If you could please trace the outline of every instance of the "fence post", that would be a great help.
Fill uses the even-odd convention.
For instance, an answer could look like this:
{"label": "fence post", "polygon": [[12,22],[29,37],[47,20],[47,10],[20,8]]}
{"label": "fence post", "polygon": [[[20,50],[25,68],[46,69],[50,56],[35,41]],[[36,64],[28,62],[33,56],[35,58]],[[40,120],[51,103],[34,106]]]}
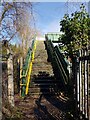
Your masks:
{"label": "fence post", "polygon": [[74,117],[77,118],[78,114],[78,113],[77,109],[78,111],[77,106],[77,59],[76,55],[73,55],[72,60],[72,64],[73,78],[73,94],[74,108],[75,108],[73,112],[74,112]]}
{"label": "fence post", "polygon": [[[85,80],[85,118],[88,118],[88,60],[85,60],[85,78],[84,76]],[[88,52],[87,54],[87,50],[85,50],[85,56],[87,56]]]}
{"label": "fence post", "polygon": [[14,89],[13,76],[13,58],[10,50],[9,49],[8,47],[7,52],[8,56],[9,55],[7,63],[8,73],[8,98],[9,102],[13,107],[14,105]]}
{"label": "fence post", "polygon": [[[82,62],[80,60],[79,71],[79,93],[80,91],[79,96],[79,109],[81,114],[82,110]],[[82,51],[80,49],[79,53],[80,51],[80,58],[82,55]]]}

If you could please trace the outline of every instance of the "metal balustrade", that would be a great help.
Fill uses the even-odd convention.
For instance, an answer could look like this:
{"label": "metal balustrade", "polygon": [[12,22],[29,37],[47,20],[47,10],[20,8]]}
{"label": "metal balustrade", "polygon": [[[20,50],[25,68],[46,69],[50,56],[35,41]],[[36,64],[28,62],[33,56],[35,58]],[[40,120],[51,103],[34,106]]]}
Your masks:
{"label": "metal balustrade", "polygon": [[56,79],[60,80],[61,84],[59,85],[61,85],[63,89],[67,89],[66,86],[68,85],[69,81],[69,72],[67,68],[68,65],[67,64],[62,53],[61,52],[59,46],[56,45],[54,48],[53,41],[49,39],[49,41],[47,35],[46,37],[45,46],[46,46],[48,57],[48,61],[51,62],[53,68],[54,74],[56,78]]}
{"label": "metal balustrade", "polygon": [[25,62],[24,62],[21,74],[22,74],[21,77],[21,84],[20,82],[21,90],[21,96],[24,97],[26,97],[24,96],[28,94],[28,90],[30,82],[30,78],[32,67],[32,63],[34,60],[34,54],[36,47],[36,42],[34,39],[32,42],[31,48],[29,48],[26,56]]}

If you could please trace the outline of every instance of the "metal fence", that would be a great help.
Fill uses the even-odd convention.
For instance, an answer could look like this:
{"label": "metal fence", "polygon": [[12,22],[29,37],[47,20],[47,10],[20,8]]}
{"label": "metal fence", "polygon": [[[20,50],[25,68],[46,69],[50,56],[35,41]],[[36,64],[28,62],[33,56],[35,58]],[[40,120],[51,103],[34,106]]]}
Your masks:
{"label": "metal fence", "polygon": [[89,109],[90,105],[89,106],[90,102],[89,104],[90,100],[90,92],[89,94],[90,90],[90,55],[88,50],[84,49],[85,50],[81,50],[79,51],[79,55],[80,56],[76,57],[76,61],[74,65],[73,75],[74,79],[74,90],[75,98],[74,96],[76,103],[75,107],[76,109],[76,117],[77,117],[82,120],[89,120],[90,118],[90,109],[89,111],[90,107]]}

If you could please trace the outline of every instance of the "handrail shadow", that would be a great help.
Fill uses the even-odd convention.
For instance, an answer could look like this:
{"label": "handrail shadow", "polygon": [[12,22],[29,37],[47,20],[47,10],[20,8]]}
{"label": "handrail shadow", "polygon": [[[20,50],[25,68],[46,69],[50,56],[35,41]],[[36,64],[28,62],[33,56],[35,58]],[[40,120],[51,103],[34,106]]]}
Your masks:
{"label": "handrail shadow", "polygon": [[[36,83],[39,85],[40,89],[40,93],[41,93],[38,99],[37,98],[35,102],[37,106],[38,107],[34,109],[36,110],[34,111],[36,115],[37,116],[39,117],[41,113],[41,117],[42,116],[41,118],[43,118],[42,114],[43,115],[46,116],[47,116],[47,120],[49,119],[50,120],[56,120],[56,118],[48,112],[47,107],[48,106],[42,105],[42,100],[43,98],[47,100],[45,101],[47,101],[53,106],[57,109],[59,110],[57,111],[62,111],[65,115],[67,118],[67,120],[68,120],[72,119],[70,117],[70,115],[66,115],[72,111],[73,107],[72,103],[69,99],[68,97],[67,99],[65,98],[66,99],[63,98],[64,96],[63,97],[57,96],[56,91],[57,93],[57,87],[56,83],[54,84],[53,82],[55,82],[55,81],[54,77],[49,75],[48,73],[44,72],[41,71],[37,76],[34,76],[35,82]],[[47,79],[46,84],[47,85],[42,87],[42,83],[46,82],[45,81],[45,79],[46,81]],[[44,87],[48,88],[45,90]],[[52,80],[52,83],[51,81],[48,80]],[[40,82],[37,81],[41,80],[40,81]],[[53,84],[55,85],[53,87]],[[53,88],[51,89],[52,86]],[[46,93],[48,94],[45,94]]]}

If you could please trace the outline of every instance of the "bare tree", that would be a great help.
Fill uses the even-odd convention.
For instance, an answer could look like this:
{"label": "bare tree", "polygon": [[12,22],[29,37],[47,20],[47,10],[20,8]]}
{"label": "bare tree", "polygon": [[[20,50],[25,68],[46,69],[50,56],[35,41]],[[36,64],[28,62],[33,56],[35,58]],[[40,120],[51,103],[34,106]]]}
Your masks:
{"label": "bare tree", "polygon": [[[35,29],[34,28],[31,24],[29,24],[33,22],[33,18],[32,7],[33,7],[32,3],[23,3],[25,2],[19,3],[14,2],[10,3],[7,2],[3,3],[2,3],[1,7],[0,24],[0,39],[1,41],[5,40],[3,41],[8,41],[8,42],[12,40],[14,40],[12,39],[16,37],[14,36],[19,36],[15,38],[20,38],[22,46],[23,51],[25,51],[24,55],[24,57],[26,53],[28,48],[30,45],[32,39],[36,33]],[[10,102],[13,107],[14,104],[14,97],[13,99],[14,92],[13,85],[14,87],[13,83],[13,64],[12,57],[13,57],[10,52],[10,54],[7,64],[8,62],[8,90],[8,94],[9,102]],[[13,96],[9,97],[11,95]],[[12,82],[10,82],[11,80]],[[10,87],[11,86],[13,87]]]}

